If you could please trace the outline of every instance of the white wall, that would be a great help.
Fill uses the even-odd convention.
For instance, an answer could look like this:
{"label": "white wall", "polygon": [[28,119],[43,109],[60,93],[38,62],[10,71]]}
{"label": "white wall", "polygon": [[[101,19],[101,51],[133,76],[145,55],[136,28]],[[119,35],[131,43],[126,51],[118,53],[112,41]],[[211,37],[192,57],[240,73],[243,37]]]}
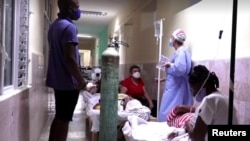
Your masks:
{"label": "white wall", "polygon": [[81,58],[81,65],[86,66],[91,66],[91,60],[90,62],[91,56],[91,50],[79,50],[79,53],[84,56]]}
{"label": "white wall", "polygon": [[157,45],[156,44],[154,36],[153,27],[154,14],[152,11],[146,12],[148,11],[143,11],[146,7],[151,5],[155,1],[153,0],[139,0],[135,2],[131,2],[131,3],[126,10],[120,12],[117,16],[111,23],[109,26],[109,35],[118,35],[121,40],[124,41],[129,44],[129,47],[127,48],[123,46],[119,49],[120,60],[120,64],[135,64],[148,63],[152,63],[156,62]]}
{"label": "white wall", "polygon": [[[230,59],[231,45],[232,19],[232,9],[233,5],[232,0],[225,0],[215,1],[207,0],[203,0],[198,3],[192,6],[177,12],[176,13],[169,11],[172,8],[166,8],[158,13],[159,17],[166,18],[165,27],[165,31],[164,36],[165,40],[163,44],[165,48],[164,53],[170,56],[174,50],[167,47],[168,39],[170,35],[176,28],[180,28],[184,29],[187,35],[187,40],[185,44],[189,47],[192,52],[192,59],[198,61],[205,60],[226,59]],[[249,44],[250,44],[249,40],[250,34],[249,25],[250,19],[250,11],[248,5],[250,5],[250,1],[242,0],[238,2],[237,44],[236,43],[237,49],[236,54],[237,58],[249,57],[250,48]],[[177,10],[179,1],[173,2],[166,2],[163,4],[162,0],[158,0],[162,2],[157,4],[159,9],[164,9],[164,7],[173,7],[175,6]],[[218,39],[220,30],[223,30],[223,35],[221,40]],[[173,15],[166,14],[171,12]],[[186,5],[188,5],[187,0],[183,0],[186,1]]]}
{"label": "white wall", "polygon": [[[193,60],[207,60],[222,59],[226,59],[230,58],[231,37],[232,13],[232,1],[226,0],[222,0],[217,2],[213,2],[206,0],[197,4],[192,7],[177,14],[175,21],[176,26],[182,27],[186,30],[188,38],[187,44],[191,48],[192,52],[192,56]],[[219,40],[219,31],[223,29],[223,35],[221,40]],[[181,20],[186,22],[180,22]]]}
{"label": "white wall", "polygon": [[[30,0],[30,4],[29,8],[31,13],[30,15],[29,28],[29,59],[33,58],[32,57],[32,53],[42,56],[43,56],[43,42],[44,18],[44,1],[38,0]],[[31,71],[32,65],[32,63],[29,63],[29,73],[30,71],[28,78],[29,78],[28,82],[30,85],[32,78],[32,74],[31,76],[32,69]],[[43,59],[40,60],[43,61]]]}
{"label": "white wall", "polygon": [[[158,18],[165,18],[164,31],[163,54],[170,56],[173,54],[174,49],[167,46],[167,43],[172,32],[177,28],[183,28],[187,35],[187,40],[184,44],[191,50],[192,56],[192,60],[196,63],[203,64],[216,73],[220,82],[220,90],[227,96],[231,84],[234,88],[234,106],[236,107],[238,116],[241,124],[248,124],[250,121],[250,115],[246,112],[250,109],[248,105],[250,104],[249,96],[250,80],[248,75],[250,56],[249,52],[250,52],[250,0],[239,0],[238,4],[237,22],[236,47],[235,72],[233,72],[235,76],[235,81],[233,86],[229,76],[231,64],[231,59],[232,25],[232,16],[233,0],[197,0],[198,1],[195,5],[190,5],[190,1],[194,2],[195,0],[158,0],[157,13]],[[221,41],[219,38],[219,30],[223,30],[223,35]]]}
{"label": "white wall", "polygon": [[43,54],[43,37],[44,15],[44,1],[36,0],[30,0],[30,12],[32,12],[30,16],[30,33],[29,40],[30,52],[41,55]]}

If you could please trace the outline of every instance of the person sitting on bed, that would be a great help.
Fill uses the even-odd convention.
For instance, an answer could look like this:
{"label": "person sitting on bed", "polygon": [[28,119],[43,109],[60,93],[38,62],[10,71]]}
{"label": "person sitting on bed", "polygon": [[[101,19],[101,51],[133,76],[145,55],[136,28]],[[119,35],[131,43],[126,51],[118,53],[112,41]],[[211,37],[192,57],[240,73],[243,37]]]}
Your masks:
{"label": "person sitting on bed", "polygon": [[97,85],[92,82],[88,82],[86,86],[86,89],[84,91],[90,95],[96,94],[97,92]]}
{"label": "person sitting on bed", "polygon": [[[200,95],[206,95],[202,100],[199,106],[196,108],[195,113],[191,119],[185,123],[184,127],[189,136],[189,138],[193,141],[201,141],[205,140],[207,141],[207,125],[224,125],[228,124],[228,110],[229,108],[228,97],[224,95],[218,90],[219,86],[219,82],[218,78],[214,72],[210,72],[204,65],[198,65],[193,68],[193,69],[189,77],[189,81],[191,88],[192,88],[194,97],[196,98]],[[233,124],[237,124],[237,119],[234,111],[233,120]],[[173,138],[179,134],[173,133],[169,135],[169,138]],[[188,109],[189,111],[192,109]]]}
{"label": "person sitting on bed", "polygon": [[86,88],[82,93],[84,101],[87,103],[89,99],[93,97],[97,94],[98,94],[97,91],[96,85],[94,83],[90,82],[88,82],[86,86]]}
{"label": "person sitting on bed", "polygon": [[144,83],[140,75],[140,71],[141,71],[139,66],[135,65],[134,65],[129,68],[130,76],[123,80],[121,86],[121,93],[124,93],[138,100],[145,106],[149,107],[151,110],[154,106],[152,100],[146,90],[145,87]]}

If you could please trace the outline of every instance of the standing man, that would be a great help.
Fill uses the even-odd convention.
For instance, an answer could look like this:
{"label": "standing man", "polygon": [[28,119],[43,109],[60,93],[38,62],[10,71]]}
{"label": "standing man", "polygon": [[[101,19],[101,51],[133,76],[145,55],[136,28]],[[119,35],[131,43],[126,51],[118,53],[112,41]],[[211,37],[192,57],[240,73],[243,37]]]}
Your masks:
{"label": "standing man", "polygon": [[80,90],[85,87],[85,82],[82,75],[80,70],[79,57],[78,47],[77,28],[72,20],[77,20],[81,17],[81,12],[79,8],[79,0],[58,0],[58,5],[59,9],[58,18],[51,24],[48,32],[49,54],[49,61],[47,74],[46,85],[54,89],[55,101],[55,107],[56,113],[51,126],[50,130],[49,141],[66,141],[67,137],[69,123],[72,119],[75,107],[77,103]]}
{"label": "standing man", "polygon": [[170,110],[178,105],[193,105],[193,97],[191,93],[191,91],[188,80],[188,76],[191,70],[192,65],[191,64],[191,57],[190,53],[187,48],[184,47],[183,44],[186,39],[186,35],[184,31],[180,29],[176,29],[173,33],[169,41],[169,46],[174,48],[176,50],[174,54],[171,58],[169,62],[166,62],[165,67],[167,68],[166,71],[166,78],[165,87],[161,102],[158,120],[162,122],[165,122],[167,118],[167,114],[168,114]]}

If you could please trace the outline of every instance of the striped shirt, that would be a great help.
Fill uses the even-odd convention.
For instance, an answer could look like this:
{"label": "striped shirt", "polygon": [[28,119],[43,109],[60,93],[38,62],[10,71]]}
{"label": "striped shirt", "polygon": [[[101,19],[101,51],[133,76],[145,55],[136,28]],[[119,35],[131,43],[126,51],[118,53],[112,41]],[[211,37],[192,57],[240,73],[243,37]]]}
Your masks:
{"label": "striped shirt", "polygon": [[191,121],[189,120],[193,117],[194,113],[189,112],[181,115],[177,115],[176,110],[175,112],[174,107],[167,116],[167,123],[170,127],[171,126],[179,128],[185,127],[184,126],[187,121]]}

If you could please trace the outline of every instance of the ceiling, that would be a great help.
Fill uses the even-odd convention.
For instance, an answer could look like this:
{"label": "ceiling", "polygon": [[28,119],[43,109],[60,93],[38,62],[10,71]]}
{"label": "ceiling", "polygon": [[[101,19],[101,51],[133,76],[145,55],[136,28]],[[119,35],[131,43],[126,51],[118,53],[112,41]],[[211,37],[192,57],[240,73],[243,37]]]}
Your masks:
{"label": "ceiling", "polygon": [[81,17],[76,23],[78,26],[79,34],[84,34],[93,36],[98,37],[99,33],[101,33],[115,17],[119,11],[123,10],[127,6],[129,2],[134,1],[132,0],[80,0],[80,9],[86,11],[92,11],[105,12],[108,14],[105,16],[91,16],[82,14]]}

